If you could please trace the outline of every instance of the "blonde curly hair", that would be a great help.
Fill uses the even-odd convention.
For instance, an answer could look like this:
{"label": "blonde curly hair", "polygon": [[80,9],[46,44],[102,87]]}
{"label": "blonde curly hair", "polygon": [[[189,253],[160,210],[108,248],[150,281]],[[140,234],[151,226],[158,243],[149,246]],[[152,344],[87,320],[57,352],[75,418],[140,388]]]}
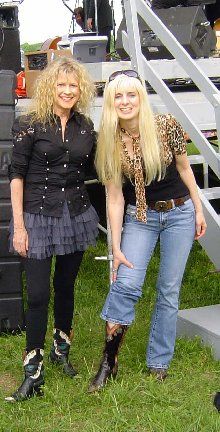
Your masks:
{"label": "blonde curly hair", "polygon": [[38,121],[44,124],[54,120],[54,114],[53,110],[56,92],[56,85],[59,73],[63,73],[68,74],[73,73],[76,77],[79,83],[80,95],[78,102],[74,105],[73,109],[87,116],[92,101],[95,95],[95,87],[92,80],[84,66],[71,58],[62,57],[57,59],[56,59],[47,66],[42,72],[36,81],[34,89],[34,93],[31,106],[28,113],[31,117],[32,121]]}

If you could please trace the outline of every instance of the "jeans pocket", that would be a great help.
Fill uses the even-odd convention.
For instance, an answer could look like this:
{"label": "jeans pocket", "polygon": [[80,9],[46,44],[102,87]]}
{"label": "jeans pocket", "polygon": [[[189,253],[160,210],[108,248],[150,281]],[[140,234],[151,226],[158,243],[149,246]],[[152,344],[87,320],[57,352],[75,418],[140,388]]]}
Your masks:
{"label": "jeans pocket", "polygon": [[125,223],[131,223],[135,221],[136,221],[136,217],[135,213],[134,215],[129,213],[128,215],[126,212],[124,220]]}

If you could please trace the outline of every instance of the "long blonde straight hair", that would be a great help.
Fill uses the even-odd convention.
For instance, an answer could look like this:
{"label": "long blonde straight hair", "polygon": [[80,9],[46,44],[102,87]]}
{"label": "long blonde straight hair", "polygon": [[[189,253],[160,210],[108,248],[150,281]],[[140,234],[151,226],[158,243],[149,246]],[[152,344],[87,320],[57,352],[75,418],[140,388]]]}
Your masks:
{"label": "long blonde straight hair", "polygon": [[116,94],[125,91],[137,91],[140,100],[139,123],[140,143],[144,166],[145,174],[145,180],[146,184],[150,184],[153,179],[160,179],[163,174],[163,168],[161,158],[161,150],[153,113],[149,103],[148,96],[144,86],[139,79],[129,77],[123,74],[121,74],[105,86],[103,106],[95,162],[100,181],[105,184],[109,181],[113,181],[116,185],[120,185],[122,181],[121,162],[121,147],[119,119],[115,109],[114,103]]}

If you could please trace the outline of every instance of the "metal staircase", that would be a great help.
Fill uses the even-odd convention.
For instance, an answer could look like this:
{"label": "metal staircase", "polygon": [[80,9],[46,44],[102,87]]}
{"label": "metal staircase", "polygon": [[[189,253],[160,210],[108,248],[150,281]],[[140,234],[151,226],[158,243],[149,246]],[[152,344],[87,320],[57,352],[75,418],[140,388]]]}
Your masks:
{"label": "metal staircase", "polygon": [[[127,29],[127,33],[123,30],[122,35],[123,45],[126,52],[130,55],[132,68],[136,70],[143,79],[147,80],[154,90],[158,93],[170,112],[176,117],[197,147],[200,152],[200,159],[205,163],[206,173],[208,164],[220,180],[220,158],[219,147],[216,152],[212,146],[195,123],[192,120],[186,109],[182,106],[175,96],[166,85],[154,65],[154,61],[147,61],[142,53],[139,33],[137,13],[144,20],[170,52],[187,74],[191,78],[207,100],[207,104],[213,106],[213,122],[216,126],[218,136],[220,139],[220,92],[200,67],[198,63],[191,57],[157,16],[144,0],[124,0],[124,6]],[[206,188],[203,190],[199,190],[208,227],[205,237],[200,240],[202,246],[205,250],[210,259],[214,264],[216,268],[220,269],[220,217],[209,202],[213,199],[220,198],[220,187],[210,188]],[[220,59],[219,61],[219,75],[220,73]]]}
{"label": "metal staircase", "polygon": [[[220,158],[219,147],[216,152],[197,126],[191,119],[190,113],[181,105],[179,100],[170,91],[154,67],[154,63],[145,59],[142,54],[138,27],[137,12],[157,35],[161,41],[172,54],[179,64],[193,80],[207,100],[207,106],[213,106],[213,123],[216,127],[219,140],[220,140],[220,93],[199,66],[197,62],[193,60],[165,26],[143,0],[124,0],[124,4],[127,28],[127,34],[123,31],[123,42],[125,50],[128,52],[131,58],[132,67],[137,70],[142,77],[147,80],[157,93],[158,93],[170,112],[176,117],[200,151],[200,155],[195,157],[191,157],[191,163],[203,163],[205,185],[205,189],[199,191],[208,227],[206,235],[199,241],[210,259],[214,264],[216,268],[220,269],[220,217],[211,205],[211,200],[220,198],[220,187],[208,188],[207,166],[210,166],[218,178],[220,178]],[[193,337],[199,335],[204,343],[212,346],[215,358],[220,359],[220,305],[213,305],[179,311],[177,323],[177,336]],[[219,74],[220,72],[220,58],[219,60]]]}

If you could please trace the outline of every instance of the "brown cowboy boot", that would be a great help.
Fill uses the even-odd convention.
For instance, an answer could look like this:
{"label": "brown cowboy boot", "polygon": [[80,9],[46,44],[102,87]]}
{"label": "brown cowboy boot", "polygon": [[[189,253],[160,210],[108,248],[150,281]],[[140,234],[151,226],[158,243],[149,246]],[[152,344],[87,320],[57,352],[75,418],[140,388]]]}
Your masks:
{"label": "brown cowboy boot", "polygon": [[157,381],[162,382],[167,378],[168,374],[167,369],[161,368],[151,368],[153,367],[149,368],[149,371],[150,375],[154,376],[155,377]]}
{"label": "brown cowboy boot", "polygon": [[68,359],[71,342],[73,338],[73,332],[72,330],[69,336],[68,336],[62,331],[58,329],[54,329],[54,339],[49,356],[49,358],[51,362],[56,364],[61,365],[63,370],[66,375],[72,378],[77,374],[77,372],[69,361]]}
{"label": "brown cowboy boot", "polygon": [[111,377],[115,378],[117,374],[118,368],[118,353],[124,337],[125,333],[127,330],[127,326],[116,324],[111,328],[109,326],[106,322],[106,337],[105,346],[103,352],[103,357],[99,369],[97,373],[90,384],[88,391],[90,393],[97,391],[104,387],[106,384],[108,379]]}
{"label": "brown cowboy boot", "polygon": [[35,349],[31,351],[24,353],[23,363],[24,367],[25,377],[21,385],[13,395],[5,398],[5,402],[13,402],[22,401],[32,397],[32,396],[37,395],[42,396],[43,394],[41,387],[44,383],[43,353],[44,354],[43,349]]}

